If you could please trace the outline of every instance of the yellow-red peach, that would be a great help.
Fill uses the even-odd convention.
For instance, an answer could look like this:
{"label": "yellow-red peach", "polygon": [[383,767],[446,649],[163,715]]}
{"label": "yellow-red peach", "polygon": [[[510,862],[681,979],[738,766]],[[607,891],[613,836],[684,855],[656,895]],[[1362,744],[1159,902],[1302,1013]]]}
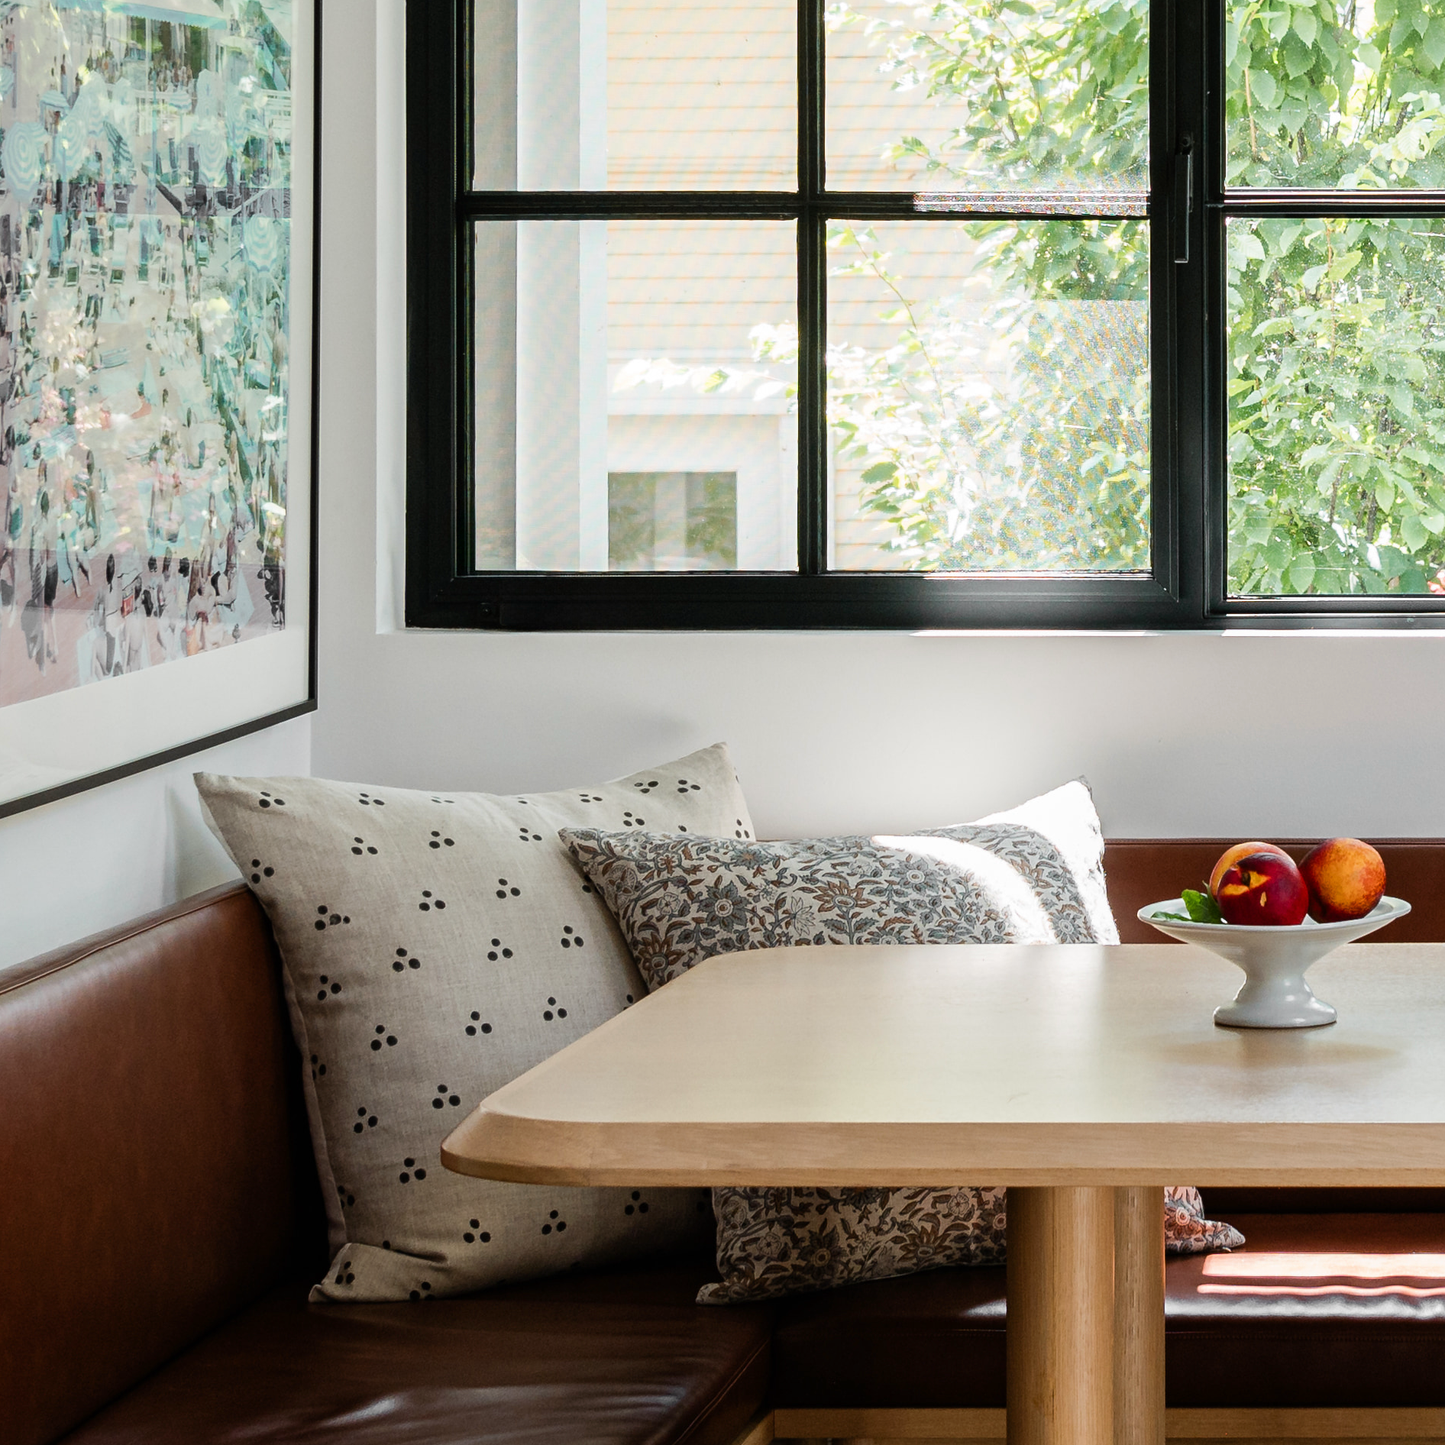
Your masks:
{"label": "yellow-red peach", "polygon": [[1354,838],[1333,838],[1312,849],[1299,865],[1309,892],[1309,916],[1320,922],[1347,920],[1362,917],[1372,911],[1384,894],[1386,879],[1384,863],[1379,853],[1372,846]]}
{"label": "yellow-red peach", "polygon": [[1218,886],[1225,870],[1240,859],[1254,853],[1274,853],[1283,856],[1288,856],[1283,849],[1271,843],[1258,841],[1251,841],[1234,844],[1224,852],[1214,866],[1209,879],[1209,892],[1217,898]]}
{"label": "yellow-red peach", "polygon": [[1227,867],[1214,894],[1222,916],[1227,923],[1238,925],[1294,926],[1303,922],[1309,906],[1309,894],[1303,877],[1295,862],[1282,852],[1252,852]]}

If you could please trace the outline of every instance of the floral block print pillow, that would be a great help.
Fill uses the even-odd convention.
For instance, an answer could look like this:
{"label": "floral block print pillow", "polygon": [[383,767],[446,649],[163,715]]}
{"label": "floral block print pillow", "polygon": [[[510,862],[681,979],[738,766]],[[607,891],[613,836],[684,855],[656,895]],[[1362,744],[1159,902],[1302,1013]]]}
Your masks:
{"label": "floral block print pillow", "polygon": [[1192,1187],[1169,1187],[1164,1190],[1166,1253],[1181,1255],[1236,1249],[1246,1243],[1243,1234],[1230,1224],[1205,1218],[1202,1198],[1198,1190]]}
{"label": "floral block print pillow", "polygon": [[[1086,785],[1077,781],[988,820],[913,835],[833,838],[780,843],[571,828],[560,834],[615,917],[650,991],[655,990],[712,955],[776,946],[837,944],[1116,943],[1119,939],[1104,889],[1102,832]],[[788,1190],[736,1188],[714,1191],[721,1285],[705,1287],[702,1300],[728,1302],[954,1264],[990,1262],[1002,1253],[1002,1206],[991,1189]],[[1166,1238],[1175,1253],[1234,1247],[1243,1241],[1233,1228],[1205,1220],[1196,1190],[1174,1189],[1166,1206]]]}
{"label": "floral block print pillow", "polygon": [[626,1008],[645,989],[609,913],[556,836],[568,824],[749,836],[752,824],[727,751],[721,745],[616,781],[517,797],[445,791],[423,792],[303,778],[246,779],[199,775],[196,782],[212,822],[271,920],[280,952],[329,1225],[333,1263],[312,1298],[343,1301],[424,1300],[702,1241],[712,1230],[706,1190],[647,1190],[641,1203],[631,1189],[558,1188],[463,1178],[440,1164],[440,1142],[478,1100]]}
{"label": "floral block print pillow", "polygon": [[1086,943],[1119,941],[1102,880],[1102,832],[1086,785],[1077,781],[993,819],[905,836],[844,837],[777,843],[581,829],[566,829],[560,834],[611,910],[651,991],[713,954],[785,945],[892,943]]}
{"label": "floral block print pillow", "polygon": [[713,1190],[718,1227],[717,1264],[722,1281],[701,1287],[698,1303],[722,1304],[757,1300],[951,1266],[1004,1264],[1006,1254],[1005,1190],[996,1188],[762,1188],[724,1187]]}
{"label": "floral block print pillow", "polygon": [[[820,1189],[726,1187],[714,1190],[720,1282],[703,1286],[697,1302],[707,1304],[746,1302],[952,1266],[1001,1265],[1006,1259],[1006,1190],[997,1187]],[[1198,1191],[1187,1188],[1165,1189],[1166,1248],[1171,1254],[1238,1247],[1244,1239],[1232,1226],[1204,1220]]]}

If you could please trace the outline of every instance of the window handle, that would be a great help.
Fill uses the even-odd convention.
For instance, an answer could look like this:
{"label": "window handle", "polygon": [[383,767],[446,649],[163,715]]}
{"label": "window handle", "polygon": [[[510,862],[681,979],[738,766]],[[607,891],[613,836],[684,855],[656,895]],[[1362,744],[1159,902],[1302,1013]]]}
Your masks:
{"label": "window handle", "polygon": [[1174,262],[1179,265],[1189,264],[1189,240],[1194,203],[1193,190],[1193,144],[1191,136],[1185,135],[1181,140],[1174,164],[1172,200],[1173,216]]}

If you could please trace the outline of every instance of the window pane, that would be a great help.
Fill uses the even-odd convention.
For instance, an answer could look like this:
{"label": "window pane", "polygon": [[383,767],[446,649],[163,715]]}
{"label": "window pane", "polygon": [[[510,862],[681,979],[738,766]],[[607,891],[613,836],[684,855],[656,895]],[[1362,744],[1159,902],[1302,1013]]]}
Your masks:
{"label": "window pane", "polygon": [[796,173],[796,5],[793,0],[746,0],[740,4],[680,5],[671,0],[474,0],[474,186],[491,190],[651,189],[794,189]]}
{"label": "window pane", "polygon": [[1440,218],[1360,219],[1232,219],[1228,225],[1229,306],[1229,590],[1236,595],[1340,595],[1445,592],[1445,330],[1445,225]]}
{"label": "window pane", "polygon": [[662,571],[735,570],[737,566],[737,472],[610,472],[608,479],[609,514],[608,565],[612,571]]}
{"label": "window pane", "polygon": [[926,7],[913,0],[843,0],[827,7],[827,180],[831,189],[1014,192],[1101,191],[1142,197],[1148,190],[1148,0],[1036,0],[1016,5],[987,0],[943,0]]}
{"label": "window pane", "polygon": [[1328,188],[1445,187],[1445,108],[1445,0],[1326,0],[1262,5],[1256,0],[1229,0],[1225,40],[1226,78],[1227,184],[1235,186]]}
{"label": "window pane", "polygon": [[796,228],[792,222],[663,221],[492,221],[475,227],[476,391],[475,525],[478,570],[595,571],[794,570],[796,566]]}
{"label": "window pane", "polygon": [[1145,221],[1038,221],[834,223],[830,237],[828,403],[834,446],[832,565],[840,569],[1073,573],[1148,571],[1150,446],[1148,232]]}

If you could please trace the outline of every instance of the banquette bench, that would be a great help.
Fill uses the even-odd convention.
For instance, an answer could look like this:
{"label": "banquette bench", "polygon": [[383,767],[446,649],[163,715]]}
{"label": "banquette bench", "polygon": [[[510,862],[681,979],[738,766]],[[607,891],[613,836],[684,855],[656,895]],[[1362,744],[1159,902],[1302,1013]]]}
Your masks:
{"label": "banquette bench", "polygon": [[[713,1268],[707,1255],[659,1260],[415,1305],[307,1305],[307,1288],[325,1265],[324,1228],[274,947],[263,914],[245,889],[233,885],[0,975],[0,1233],[6,1287],[0,1299],[0,1437],[9,1445],[138,1445],[142,1442],[457,1442],[758,1445],[775,1438],[996,1439],[1004,1435],[1004,1270],[943,1270],[747,1307],[697,1307],[692,1299]],[[1197,1439],[1445,1439],[1445,1301],[1431,1293],[1223,1296],[1199,1292],[1201,1259],[1170,1260],[1167,1272],[1167,1382],[1170,1437]],[[1445,1191],[1206,1190],[1208,1212],[1239,1224],[1253,1249],[1445,1253]],[[1105,860],[1124,940],[1145,941],[1133,910],[1207,874],[1221,842],[1111,842]],[[1445,939],[1445,840],[1381,843],[1393,890],[1415,903],[1415,913],[1390,929],[1398,941]]]}

